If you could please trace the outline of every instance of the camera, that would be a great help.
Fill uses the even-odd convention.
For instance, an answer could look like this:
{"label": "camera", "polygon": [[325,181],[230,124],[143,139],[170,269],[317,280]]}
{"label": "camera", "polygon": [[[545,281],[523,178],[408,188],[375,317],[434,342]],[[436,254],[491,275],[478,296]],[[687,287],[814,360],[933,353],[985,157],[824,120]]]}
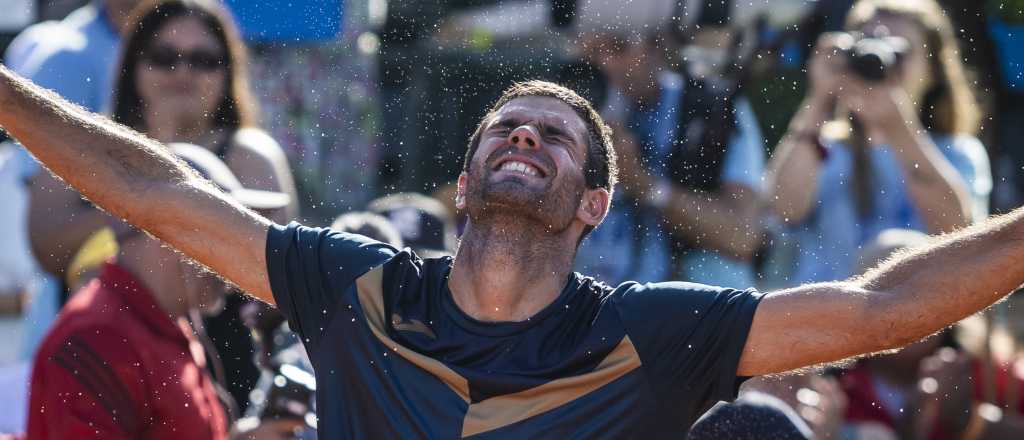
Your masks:
{"label": "camera", "polygon": [[859,33],[847,33],[837,40],[837,45],[841,53],[845,55],[848,70],[864,80],[871,82],[878,82],[884,79],[897,68],[909,49],[909,44],[905,38],[885,35],[867,35]]}

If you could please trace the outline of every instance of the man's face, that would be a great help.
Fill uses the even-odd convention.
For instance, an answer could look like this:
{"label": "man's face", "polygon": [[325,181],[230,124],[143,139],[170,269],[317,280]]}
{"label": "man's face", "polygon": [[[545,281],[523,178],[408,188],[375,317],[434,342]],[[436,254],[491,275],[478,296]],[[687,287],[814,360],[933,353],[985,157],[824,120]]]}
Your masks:
{"label": "man's face", "polygon": [[567,228],[575,218],[586,188],[583,170],[586,162],[588,135],[586,125],[571,107],[556,98],[531,96],[514,99],[500,108],[486,124],[481,133],[479,145],[471,161],[465,184],[465,205],[472,220],[479,221],[490,215],[504,215],[515,213],[543,225],[551,232],[559,232]]}

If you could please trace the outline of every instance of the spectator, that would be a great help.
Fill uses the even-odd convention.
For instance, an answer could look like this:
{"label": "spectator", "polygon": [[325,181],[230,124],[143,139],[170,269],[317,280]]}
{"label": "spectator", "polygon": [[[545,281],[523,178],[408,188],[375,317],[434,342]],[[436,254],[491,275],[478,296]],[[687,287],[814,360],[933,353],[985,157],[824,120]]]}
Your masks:
{"label": "spectator", "polygon": [[[947,330],[891,354],[863,359],[841,376],[840,383],[848,399],[844,435],[862,439],[866,431],[888,432],[891,438],[918,438],[939,440],[961,438],[1005,439],[1018,438],[1024,426],[1024,418],[1017,410],[1004,412],[998,408],[1021,408],[1023,388],[1010,393],[1010,385],[1018,387],[1020,379],[1010,380],[1012,369],[998,362],[992,375],[983,371],[992,365],[961,350],[952,330]],[[876,240],[866,246],[859,258],[858,270],[864,272],[900,250],[927,243],[927,236],[917,231],[903,230],[886,230]],[[992,396],[985,396],[985,377],[993,377],[997,392]],[[1008,396],[1016,396],[1021,402],[1008,403]]]}
{"label": "spectator", "polygon": [[[18,149],[12,142],[2,142],[0,146],[0,196],[7,206],[0,218],[0,224],[6,233],[0,236],[0,323],[5,316],[20,315],[24,291],[28,286],[36,269],[27,241],[27,226],[23,215],[27,201],[25,183],[28,169],[36,165],[28,163],[28,155],[19,154]],[[7,357],[0,354],[0,360]]]}
{"label": "spectator", "polygon": [[[202,347],[184,318],[195,311],[210,312],[218,307],[227,288],[222,282],[151,237],[123,224],[112,226],[121,245],[116,261],[105,265],[102,275],[69,301],[38,352],[33,370],[28,435],[32,439],[97,438],[227,438],[228,422],[214,385],[206,372]],[[286,194],[244,188],[219,159],[199,146],[179,144],[171,148],[179,157],[244,205],[254,208],[283,207],[289,200]],[[285,433],[294,422],[262,425],[261,430]]]}
{"label": "spectator", "polygon": [[205,147],[220,157],[247,187],[284,192],[292,196],[292,202],[284,209],[273,213],[271,218],[285,222],[295,217],[294,185],[286,159],[279,146],[257,127],[257,110],[249,86],[247,70],[247,51],[229,14],[215,3],[204,0],[155,0],[140,8],[127,28],[122,61],[115,87],[112,113],[115,121],[141,131],[162,142],[189,142]]}
{"label": "spectator", "polygon": [[359,234],[391,245],[397,248],[402,248],[404,244],[401,234],[386,217],[370,212],[352,212],[339,215],[329,227],[335,231]]}
{"label": "spectator", "polygon": [[[12,69],[91,111],[103,111],[108,104],[121,29],[139,0],[93,0],[71,13],[60,22],[48,21],[31,26],[20,33],[5,51],[4,60]],[[28,164],[25,170],[29,200],[27,208],[22,212],[14,211],[13,217],[27,216],[30,225],[28,239],[35,257],[43,271],[59,276],[63,273],[67,261],[83,240],[104,224],[103,215],[82,202],[78,196],[46,173],[37,173],[38,167],[22,149],[15,153],[26,157],[18,161]],[[32,323],[27,330],[24,351],[31,354],[63,300],[61,280],[44,276],[35,286],[25,320]],[[70,237],[69,242],[53,242],[54,237]]]}
{"label": "spectator", "polygon": [[402,242],[423,258],[436,258],[453,254],[454,250],[455,228],[453,219],[443,204],[435,199],[418,193],[398,193],[373,200],[369,204],[367,210],[387,218],[400,233]]}
{"label": "spectator", "polygon": [[8,340],[0,350],[0,389],[4,390],[4,398],[0,405],[0,432],[24,433],[27,404],[28,361],[19,357],[20,346],[17,342],[24,328],[23,312],[36,268],[29,247],[24,213],[27,205],[27,190],[25,186],[25,171],[30,168],[28,154],[19,154],[19,148],[11,142],[1,142],[0,147],[0,200],[4,200],[5,208],[0,216],[0,223],[5,232],[0,238],[0,332]]}
{"label": "spectator", "polygon": [[738,84],[727,67],[732,61],[736,30],[723,17],[707,11],[684,51],[698,53],[678,72],[670,69],[664,55],[666,42],[636,33],[598,32],[585,39],[586,54],[600,66],[615,90],[608,95],[622,97],[618,104],[613,98],[603,111],[616,132],[622,170],[622,186],[602,227],[583,243],[577,266],[613,284],[628,279],[681,279],[718,285],[754,285],[752,258],[760,242],[757,202],[764,162],[764,147],[759,128],[748,102],[738,92]]}
{"label": "spectator", "polygon": [[[11,44],[6,51],[5,60],[14,70],[93,112],[104,111],[109,104],[116,58],[120,40],[119,30],[124,28],[132,10],[141,0],[95,0],[74,11],[60,22],[47,21],[27,28]],[[87,204],[80,203],[78,195],[44,172],[33,179],[30,196],[30,235],[34,252],[45,270],[56,275],[62,275],[67,261],[85,239],[103,225],[105,221],[102,215]]]}
{"label": "spectator", "polygon": [[[274,141],[255,128],[257,117],[253,99],[250,94],[246,69],[247,55],[234,24],[226,13],[208,1],[187,2],[157,2],[139,6],[134,17],[124,25],[125,41],[117,77],[113,81],[113,100],[110,106],[113,119],[165,142],[180,141],[206,146],[217,153],[246,185],[294,194],[294,184],[283,153]],[[90,236],[106,222],[102,216],[86,204],[81,203],[78,195],[48,175],[40,175],[33,193],[31,233],[34,248],[44,267],[53,273],[63,274],[70,259]],[[272,217],[284,223],[295,216],[295,202]],[[174,57],[187,57],[184,63]],[[180,19],[191,13],[191,19]]]}
{"label": "spectator", "polygon": [[769,169],[770,191],[768,199],[777,216],[793,227],[799,250],[791,284],[842,279],[853,274],[856,250],[886,228],[908,228],[934,233],[947,232],[985,217],[992,180],[984,147],[975,137],[979,116],[959,56],[950,22],[933,0],[861,0],[847,16],[847,30],[870,35],[884,34],[905,39],[909,50],[894,70],[881,82],[869,82],[852,71],[837,48],[854,37],[844,34],[825,34],[820,39],[809,65],[812,87],[776,151]]}
{"label": "spectator", "polygon": [[[283,192],[292,200],[285,207],[265,212],[275,221],[287,223],[297,216],[295,187],[287,160],[279,145],[257,126],[257,109],[249,87],[247,68],[247,51],[229,14],[215,2],[207,0],[156,0],[140,6],[125,31],[123,54],[113,96],[112,119],[162,142],[189,142],[206,148],[222,159],[246,188]],[[226,372],[231,378],[226,384],[238,401],[244,404],[258,373],[252,362],[252,348],[248,330],[237,315],[245,300],[241,295],[231,295],[221,315],[207,321],[207,329],[223,359]]]}
{"label": "spectator", "polygon": [[120,38],[119,31],[127,24],[131,11],[141,0],[93,0],[73,12],[60,22],[49,21],[36,24],[24,30],[7,48],[4,58],[5,62],[11,69],[56,92],[70,101],[80,105],[93,112],[104,111],[109,103],[117,52]]}

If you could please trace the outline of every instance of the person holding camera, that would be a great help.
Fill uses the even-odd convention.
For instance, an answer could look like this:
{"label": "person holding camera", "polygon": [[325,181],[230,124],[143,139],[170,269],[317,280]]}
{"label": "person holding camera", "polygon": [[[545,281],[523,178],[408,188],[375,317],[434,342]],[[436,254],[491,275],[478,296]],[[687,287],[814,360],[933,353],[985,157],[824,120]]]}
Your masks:
{"label": "person holding camera", "polygon": [[888,228],[916,229],[933,234],[955,230],[987,215],[987,200],[992,184],[986,151],[974,134],[978,130],[979,113],[966,78],[950,22],[934,0],[860,0],[847,15],[847,33],[822,35],[809,63],[810,90],[768,166],[768,203],[783,222],[793,227],[799,253],[789,284],[843,279],[853,274],[857,249]]}
{"label": "person holding camera", "polygon": [[601,111],[616,135],[622,191],[617,193],[601,229],[595,231],[582,243],[576,268],[611,284],[631,279],[682,279],[715,285],[754,285],[756,279],[752,260],[761,242],[758,205],[765,162],[764,141],[755,115],[743,92],[737,50],[742,25],[731,18],[732,3],[723,3],[724,7],[699,9],[693,24],[683,39],[671,40],[657,32],[629,32],[612,29],[593,29],[585,34],[583,50],[587,58],[599,68],[609,83],[609,98]]}

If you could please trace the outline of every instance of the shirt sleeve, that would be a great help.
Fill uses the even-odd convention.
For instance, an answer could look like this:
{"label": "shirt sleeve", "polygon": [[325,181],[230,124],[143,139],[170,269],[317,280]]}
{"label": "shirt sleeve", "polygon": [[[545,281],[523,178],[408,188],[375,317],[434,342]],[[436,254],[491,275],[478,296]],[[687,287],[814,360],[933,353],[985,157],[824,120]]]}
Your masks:
{"label": "shirt sleeve", "polygon": [[335,311],[335,306],[342,294],[351,288],[356,279],[371,269],[384,263],[396,255],[398,251],[390,246],[361,235],[333,231],[329,229],[305,227],[293,222],[287,226],[272,225],[268,231],[267,244],[267,268],[273,295],[277,306],[288,320],[292,330],[297,332],[309,349],[315,348]]}
{"label": "shirt sleeve", "polygon": [[149,406],[145,404],[148,394],[139,357],[116,333],[99,329],[89,329],[71,335],[59,344],[40,351],[33,368],[30,395],[30,408],[27,433],[31,439],[131,439],[140,437],[151,417]]}
{"label": "shirt sleeve", "polygon": [[618,307],[627,331],[637,350],[655,392],[662,394],[662,399],[698,415],[718,401],[734,399],[743,379],[736,374],[740,357],[748,336],[755,311],[763,295],[752,289],[740,290],[681,282],[666,282],[631,286],[618,299]]}

